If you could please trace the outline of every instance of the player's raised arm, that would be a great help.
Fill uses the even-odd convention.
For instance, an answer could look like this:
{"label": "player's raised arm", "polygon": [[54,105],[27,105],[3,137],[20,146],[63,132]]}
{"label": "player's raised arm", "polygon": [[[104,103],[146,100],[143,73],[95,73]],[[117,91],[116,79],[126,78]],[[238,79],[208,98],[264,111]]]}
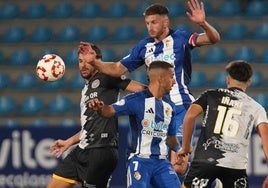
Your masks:
{"label": "player's raised arm", "polygon": [[81,54],[86,55],[87,61],[96,69],[100,72],[111,76],[118,77],[119,77],[124,74],[128,71],[126,67],[122,65],[120,61],[118,62],[104,62],[99,58],[96,57],[96,53],[94,51],[91,47],[90,43],[86,42],[80,42],[78,49],[78,50]]}
{"label": "player's raised arm", "polygon": [[218,31],[211,25],[206,21],[205,11],[204,7],[204,3],[197,0],[191,0],[187,2],[190,12],[186,12],[187,15],[190,20],[195,23],[199,25],[204,31],[204,33],[199,34],[198,39],[197,37],[196,45],[199,46],[211,44],[213,44],[219,41],[220,41],[220,35]]}

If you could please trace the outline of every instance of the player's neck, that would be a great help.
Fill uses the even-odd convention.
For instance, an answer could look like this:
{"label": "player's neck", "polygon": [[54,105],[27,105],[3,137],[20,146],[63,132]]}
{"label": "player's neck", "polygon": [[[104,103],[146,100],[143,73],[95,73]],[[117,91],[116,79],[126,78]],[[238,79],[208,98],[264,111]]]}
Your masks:
{"label": "player's neck", "polygon": [[149,90],[154,97],[160,100],[161,100],[164,94],[163,93],[162,89],[156,85],[152,85],[152,84],[148,86]]}

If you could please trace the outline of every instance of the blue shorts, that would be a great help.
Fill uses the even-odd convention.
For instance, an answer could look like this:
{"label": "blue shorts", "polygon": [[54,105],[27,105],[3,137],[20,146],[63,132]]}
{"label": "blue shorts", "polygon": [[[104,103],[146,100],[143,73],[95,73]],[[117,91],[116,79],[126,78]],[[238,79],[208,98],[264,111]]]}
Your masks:
{"label": "blue shorts", "polygon": [[129,162],[127,176],[127,184],[129,188],[147,188],[151,185],[155,188],[181,188],[181,184],[169,160],[165,159],[149,158],[141,158],[136,156],[132,156],[134,157],[130,158],[128,162]]}

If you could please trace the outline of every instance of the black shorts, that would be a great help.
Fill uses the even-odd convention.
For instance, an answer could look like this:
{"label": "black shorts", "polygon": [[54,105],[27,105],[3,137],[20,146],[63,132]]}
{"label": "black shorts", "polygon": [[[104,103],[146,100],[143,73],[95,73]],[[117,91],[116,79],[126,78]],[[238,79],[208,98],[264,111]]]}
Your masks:
{"label": "black shorts", "polygon": [[85,187],[89,187],[106,188],[111,175],[115,168],[118,162],[118,149],[114,147],[97,148],[87,149],[83,149],[76,147],[59,165],[53,175],[53,178],[74,184],[81,184]]}
{"label": "black shorts", "polygon": [[195,187],[210,188],[213,181],[217,178],[222,182],[223,186],[223,188],[247,188],[249,187],[247,174],[245,169],[240,170],[236,169],[226,168],[208,164],[195,162],[192,162],[188,173],[185,178],[183,182],[183,186],[181,187],[190,188]]}

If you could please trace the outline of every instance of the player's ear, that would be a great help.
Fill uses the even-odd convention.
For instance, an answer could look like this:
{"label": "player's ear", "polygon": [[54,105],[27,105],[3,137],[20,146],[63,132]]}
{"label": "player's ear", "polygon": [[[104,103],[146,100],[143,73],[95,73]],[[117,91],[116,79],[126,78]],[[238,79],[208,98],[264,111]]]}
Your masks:
{"label": "player's ear", "polygon": [[251,85],[252,81],[250,78],[246,83],[247,87],[249,87]]}

